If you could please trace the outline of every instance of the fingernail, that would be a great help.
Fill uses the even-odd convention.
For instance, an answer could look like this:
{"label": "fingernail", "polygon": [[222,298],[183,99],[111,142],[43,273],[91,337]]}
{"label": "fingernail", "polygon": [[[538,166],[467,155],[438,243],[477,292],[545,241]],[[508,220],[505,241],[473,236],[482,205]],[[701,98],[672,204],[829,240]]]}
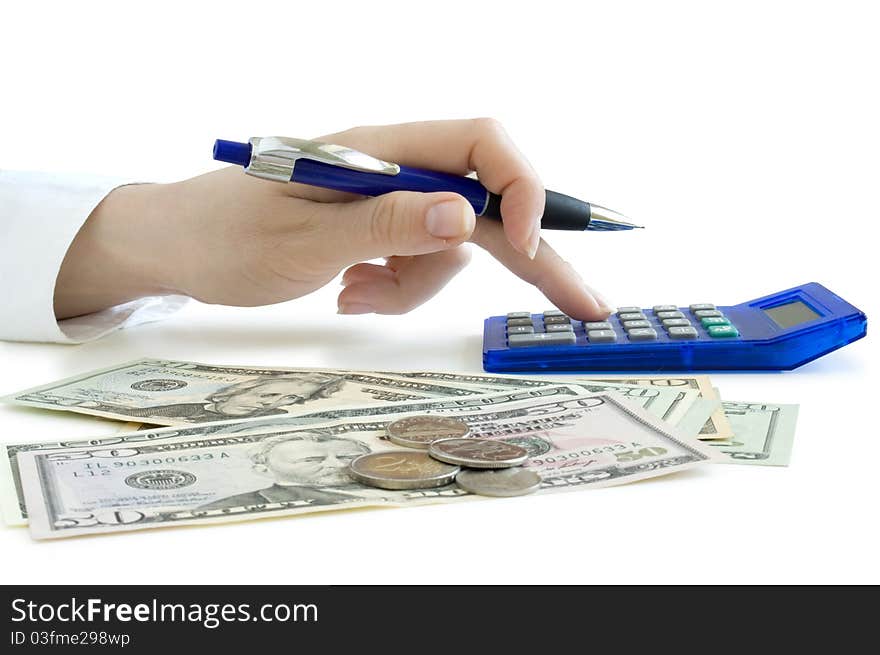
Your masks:
{"label": "fingernail", "polygon": [[338,308],[338,314],[342,314],[351,315],[373,313],[375,312],[374,308],[368,304],[360,303],[348,303],[346,304],[340,304]]}
{"label": "fingernail", "polygon": [[616,311],[616,307],[613,303],[609,302],[605,296],[586,283],[580,275],[578,276],[586,291],[593,297],[597,304],[599,309],[609,314]]}
{"label": "fingernail", "polygon": [[595,297],[599,304],[600,308],[610,313],[616,311],[616,306],[612,303],[607,300],[602,294],[596,293]]}
{"label": "fingernail", "polygon": [[465,212],[462,203],[458,201],[452,200],[438,203],[429,208],[426,214],[425,223],[426,229],[432,236],[443,239],[448,239],[462,236],[469,231],[472,220],[469,214]]}
{"label": "fingernail", "polygon": [[537,222],[531,233],[527,244],[525,253],[532,261],[535,257],[540,243],[540,223]]}
{"label": "fingernail", "polygon": [[602,294],[590,288],[590,291],[597,302],[600,309],[608,313],[612,313],[617,310],[615,305],[607,300]]}

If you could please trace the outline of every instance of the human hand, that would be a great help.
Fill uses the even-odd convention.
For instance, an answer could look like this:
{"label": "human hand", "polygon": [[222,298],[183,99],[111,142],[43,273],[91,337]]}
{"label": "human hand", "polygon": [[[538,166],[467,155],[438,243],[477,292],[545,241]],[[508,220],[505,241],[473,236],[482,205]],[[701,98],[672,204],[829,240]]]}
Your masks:
{"label": "human hand", "polygon": [[[488,190],[501,194],[503,223],[486,219],[476,220],[471,205],[458,194],[397,192],[370,199],[299,184],[275,184],[245,175],[235,166],[172,184],[124,186],[112,191],[92,213],[68,251],[57,280],[55,302],[58,319],[88,313],[143,296],[179,293],[209,303],[246,306],[271,304],[306,295],[327,283],[346,267],[338,303],[340,313],[404,314],[436,294],[469,261],[466,240],[481,246],[521,278],[537,286],[556,306],[577,319],[596,320],[607,316],[611,308],[538,235],[545,194],[538,177],[498,123],[488,118],[356,128],[317,140],[346,145],[391,162],[461,174],[475,171]],[[385,257],[385,266],[363,262]]]}

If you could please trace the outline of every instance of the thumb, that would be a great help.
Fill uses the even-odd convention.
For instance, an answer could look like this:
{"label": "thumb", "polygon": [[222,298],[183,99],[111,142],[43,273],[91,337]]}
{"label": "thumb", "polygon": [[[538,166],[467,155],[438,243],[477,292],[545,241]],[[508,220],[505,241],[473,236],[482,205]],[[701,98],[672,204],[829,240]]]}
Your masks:
{"label": "thumb", "polygon": [[418,255],[454,248],[470,238],[475,226],[475,215],[472,207],[461,195],[444,192],[438,193],[394,192],[381,196],[333,206],[345,214],[343,226],[345,251],[338,253],[350,261],[361,261],[395,255]]}

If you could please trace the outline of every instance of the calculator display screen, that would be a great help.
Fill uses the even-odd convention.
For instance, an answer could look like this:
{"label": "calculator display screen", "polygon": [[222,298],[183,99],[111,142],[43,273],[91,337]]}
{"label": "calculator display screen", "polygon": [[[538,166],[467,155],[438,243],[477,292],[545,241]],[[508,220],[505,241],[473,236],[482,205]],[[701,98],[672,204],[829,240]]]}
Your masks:
{"label": "calculator display screen", "polygon": [[788,303],[763,310],[774,322],[782,328],[789,328],[820,317],[821,316],[804,303],[800,301]]}

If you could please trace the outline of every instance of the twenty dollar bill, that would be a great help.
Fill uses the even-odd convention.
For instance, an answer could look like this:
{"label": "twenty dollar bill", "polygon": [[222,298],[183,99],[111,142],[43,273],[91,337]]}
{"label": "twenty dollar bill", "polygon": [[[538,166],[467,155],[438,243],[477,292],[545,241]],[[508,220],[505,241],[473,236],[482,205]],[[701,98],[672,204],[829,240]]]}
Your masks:
{"label": "twenty dollar bill", "polygon": [[756,402],[724,402],[723,406],[734,432],[734,436],[726,440],[717,440],[706,443],[717,448],[730,456],[730,463],[769,465],[774,466],[787,466],[790,460],[798,411],[798,405],[771,404]]}

